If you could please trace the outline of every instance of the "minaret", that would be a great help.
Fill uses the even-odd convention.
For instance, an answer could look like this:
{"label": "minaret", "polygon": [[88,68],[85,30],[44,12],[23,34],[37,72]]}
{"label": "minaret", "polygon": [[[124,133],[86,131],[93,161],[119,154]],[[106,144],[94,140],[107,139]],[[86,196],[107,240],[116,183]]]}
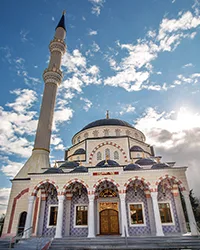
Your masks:
{"label": "minaret", "polygon": [[40,113],[38,124],[33,151],[31,156],[24,166],[19,172],[15,178],[24,178],[29,173],[36,173],[43,172],[42,168],[46,168],[50,166],[49,159],[51,134],[55,103],[56,99],[57,89],[61,83],[63,75],[60,69],[62,56],[65,52],[66,48],[66,45],[64,41],[66,35],[65,20],[65,12],[63,12],[62,16],[56,28],[55,33],[54,39],[50,43],[49,47],[51,55],[48,67],[44,70],[43,77],[45,85],[44,90]]}

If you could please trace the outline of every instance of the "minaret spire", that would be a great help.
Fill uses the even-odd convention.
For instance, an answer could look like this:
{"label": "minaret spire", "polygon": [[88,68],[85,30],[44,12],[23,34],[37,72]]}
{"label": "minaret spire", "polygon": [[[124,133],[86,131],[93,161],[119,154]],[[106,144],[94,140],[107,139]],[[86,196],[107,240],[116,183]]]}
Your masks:
{"label": "minaret spire", "polygon": [[66,45],[64,41],[66,35],[65,20],[65,13],[63,13],[61,18],[56,28],[54,38],[50,43],[49,47],[50,51],[50,59],[48,67],[44,70],[43,77],[45,85],[43,95],[39,118],[38,125],[35,138],[34,148],[31,156],[25,164],[21,169],[15,178],[24,178],[28,176],[28,173],[40,173],[44,171],[43,169],[50,167],[49,155],[50,151],[50,143],[54,110],[56,98],[57,90],[58,86],[61,84],[63,76],[61,69],[61,59],[66,50]]}
{"label": "minaret spire", "polygon": [[62,16],[56,28],[57,29],[58,27],[62,27],[66,32],[65,22],[65,18],[66,10],[64,10],[62,14]]}

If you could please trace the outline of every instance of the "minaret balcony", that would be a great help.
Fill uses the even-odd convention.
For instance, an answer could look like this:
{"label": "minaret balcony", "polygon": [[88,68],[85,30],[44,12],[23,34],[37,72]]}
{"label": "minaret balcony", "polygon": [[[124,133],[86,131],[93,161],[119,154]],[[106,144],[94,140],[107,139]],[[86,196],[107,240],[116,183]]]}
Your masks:
{"label": "minaret balcony", "polygon": [[64,54],[66,49],[66,45],[64,41],[60,39],[54,38],[50,43],[49,48],[52,54],[53,51],[57,51],[61,53],[62,54]]}
{"label": "minaret balcony", "polygon": [[45,69],[44,73],[43,74],[43,78],[45,83],[53,83],[59,85],[60,85],[61,82],[63,77],[62,71],[58,69],[55,67],[51,68],[49,68]]}

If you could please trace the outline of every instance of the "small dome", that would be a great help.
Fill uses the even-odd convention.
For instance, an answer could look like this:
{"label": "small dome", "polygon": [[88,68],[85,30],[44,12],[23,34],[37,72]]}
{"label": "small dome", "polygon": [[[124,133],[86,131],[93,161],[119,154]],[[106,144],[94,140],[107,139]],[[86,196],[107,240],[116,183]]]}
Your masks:
{"label": "small dome", "polygon": [[139,146],[138,146],[134,145],[136,146],[132,146],[130,150],[132,152],[144,152],[144,150]]}
{"label": "small dome", "polygon": [[108,166],[120,166],[116,161],[110,160],[105,161],[107,160],[102,160],[104,161],[100,161],[96,166],[96,167],[100,167],[105,166],[105,167]]}
{"label": "small dome", "polygon": [[46,174],[52,174],[59,173],[63,173],[63,170],[58,168],[51,168],[53,167],[50,168],[43,173]]}
{"label": "small dome", "polygon": [[74,155],[86,154],[85,153],[87,152],[82,148],[77,149],[74,153]]}
{"label": "small dome", "polygon": [[88,172],[88,168],[87,168],[83,166],[79,166],[77,167],[71,171],[69,172],[72,173],[81,173]]}
{"label": "small dome", "polygon": [[142,166],[143,165],[152,165],[156,163],[156,161],[149,158],[142,158],[138,160],[134,163],[137,164],[138,164]]}
{"label": "small dome", "polygon": [[74,168],[80,165],[79,164],[78,162],[70,161],[65,161],[59,168],[59,169],[68,168]]}
{"label": "small dome", "polygon": [[134,164],[132,163],[124,167],[124,171],[138,170],[142,168],[137,164]]}
{"label": "small dome", "polygon": [[169,165],[166,163],[156,163],[158,164],[154,164],[151,168],[152,169],[156,169],[169,168]]}

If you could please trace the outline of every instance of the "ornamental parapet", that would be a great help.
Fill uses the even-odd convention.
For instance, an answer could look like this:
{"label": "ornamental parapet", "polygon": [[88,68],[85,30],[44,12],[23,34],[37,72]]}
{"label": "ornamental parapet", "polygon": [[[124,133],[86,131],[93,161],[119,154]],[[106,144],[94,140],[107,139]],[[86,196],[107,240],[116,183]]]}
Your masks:
{"label": "ornamental parapet", "polygon": [[64,41],[60,39],[54,38],[50,43],[49,48],[51,52],[56,51],[58,51],[62,54],[64,54],[66,49],[66,45]]}
{"label": "ornamental parapet", "polygon": [[48,68],[44,70],[43,77],[45,83],[53,83],[59,85],[60,85],[61,82],[63,77],[62,71],[54,67],[51,69]]}

